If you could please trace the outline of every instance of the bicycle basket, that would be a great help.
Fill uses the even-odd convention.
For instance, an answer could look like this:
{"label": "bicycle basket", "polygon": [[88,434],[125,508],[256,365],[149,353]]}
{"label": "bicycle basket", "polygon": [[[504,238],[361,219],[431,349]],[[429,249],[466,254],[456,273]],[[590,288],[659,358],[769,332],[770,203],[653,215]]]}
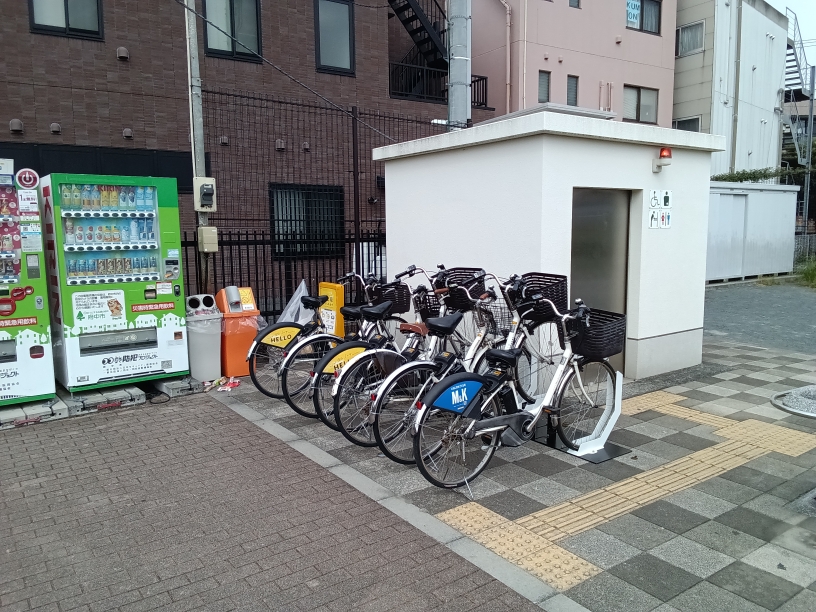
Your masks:
{"label": "bicycle basket", "polygon": [[[534,272],[524,274],[521,278],[524,283],[524,287],[520,301],[527,301],[535,295],[539,295],[551,301],[562,314],[569,310],[568,299],[567,276]],[[534,310],[524,314],[524,319],[536,325],[556,320],[556,315],[548,303],[537,304]]]}
{"label": "bicycle basket", "polygon": [[481,304],[477,307],[477,311],[483,324],[485,324],[488,333],[494,336],[503,336],[507,334],[510,329],[513,315],[502,299],[489,304]]}
{"label": "bicycle basket", "polygon": [[406,313],[410,311],[411,307],[411,290],[405,283],[401,283],[390,287],[385,287],[377,291],[375,305],[387,300],[392,302],[392,306],[390,312],[393,315]]}
{"label": "bicycle basket", "polygon": [[[454,288],[449,291],[445,298],[445,305],[449,311],[454,311],[467,312],[473,310],[474,304],[468,296],[464,289],[460,288]],[[456,267],[447,270],[447,285],[455,284],[462,285],[473,280],[474,276],[483,272],[482,268],[472,268]],[[485,284],[483,279],[475,283],[471,283],[467,285],[467,291],[473,299],[479,298],[485,291]]]}
{"label": "bicycle basket", "polygon": [[[570,338],[572,349],[574,353],[590,359],[604,359],[620,353],[624,350],[626,331],[626,315],[607,311],[592,309],[589,315],[589,327],[582,320],[571,320],[567,322],[567,328]],[[558,325],[559,339],[563,349],[564,343],[562,326]]]}
{"label": "bicycle basket", "polygon": [[429,318],[438,317],[441,309],[441,305],[438,296],[432,293],[427,293],[421,297],[417,297],[417,310],[422,320],[425,321]]}

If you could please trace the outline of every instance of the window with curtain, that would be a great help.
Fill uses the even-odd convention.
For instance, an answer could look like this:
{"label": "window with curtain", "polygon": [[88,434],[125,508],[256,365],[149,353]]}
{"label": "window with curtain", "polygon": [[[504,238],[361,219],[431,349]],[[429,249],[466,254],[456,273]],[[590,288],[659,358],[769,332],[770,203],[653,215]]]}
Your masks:
{"label": "window with curtain", "polygon": [[573,8],[580,8],[580,0],[569,0],[569,6]]}
{"label": "window with curtain", "polygon": [[308,185],[269,183],[271,226],[276,253],[318,257],[342,257],[345,253],[344,229],[345,225],[345,209],[344,190],[342,186]]}
{"label": "window with curtain", "polygon": [[354,74],[354,47],[353,2],[349,0],[315,0],[315,17],[317,69],[322,71],[345,74]]}
{"label": "window with curtain", "polygon": [[657,123],[658,90],[647,88],[628,86],[624,86],[623,120],[628,121],[655,124]]}
{"label": "window with curtain", "polygon": [[259,0],[204,0],[206,17],[213,23],[206,26],[206,42],[208,54],[217,56],[260,61],[253,53],[260,53],[259,4]]}
{"label": "window with curtain", "polygon": [[660,34],[662,0],[627,0],[627,27],[645,32],[656,34]]}
{"label": "window with curtain", "polygon": [[546,71],[539,71],[538,94],[538,101],[541,103],[545,103],[550,102],[550,79],[551,73]]}
{"label": "window with curtain", "polygon": [[101,4],[100,0],[30,0],[30,23],[32,31],[41,33],[101,39],[102,33]]}
{"label": "window with curtain", "polygon": [[676,31],[676,57],[680,57],[696,53],[704,50],[704,20],[696,23],[678,27]]}
{"label": "window with curtain", "polygon": [[700,132],[700,125],[701,121],[699,116],[697,117],[673,120],[672,127],[679,130],[694,132]]}
{"label": "window with curtain", "polygon": [[567,84],[567,105],[574,106],[578,106],[578,85],[579,77],[572,75],[568,75]]}

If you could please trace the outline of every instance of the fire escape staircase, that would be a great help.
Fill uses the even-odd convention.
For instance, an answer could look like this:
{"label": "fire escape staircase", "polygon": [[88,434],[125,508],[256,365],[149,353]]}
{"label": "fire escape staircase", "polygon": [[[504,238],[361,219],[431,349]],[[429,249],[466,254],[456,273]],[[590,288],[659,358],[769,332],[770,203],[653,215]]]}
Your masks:
{"label": "fire escape staircase", "polygon": [[807,165],[807,115],[810,98],[813,94],[813,85],[810,81],[810,65],[808,64],[796,14],[787,8],[788,27],[785,82],[782,118],[783,126],[783,145],[793,143],[797,156],[797,160],[800,165]]}
{"label": "fire escape staircase", "polygon": [[447,71],[448,65],[445,39],[447,19],[444,12],[435,0],[387,0],[396,16],[403,25],[422,56],[427,67]]}

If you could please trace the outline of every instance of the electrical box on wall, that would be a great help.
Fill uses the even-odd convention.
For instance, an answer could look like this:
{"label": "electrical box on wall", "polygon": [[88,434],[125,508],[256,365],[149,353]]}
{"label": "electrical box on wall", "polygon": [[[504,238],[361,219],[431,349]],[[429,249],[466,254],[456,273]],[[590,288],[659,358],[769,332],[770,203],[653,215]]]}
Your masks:
{"label": "electrical box on wall", "polygon": [[216,186],[215,179],[210,177],[194,177],[194,210],[198,212],[216,212],[217,208],[216,193]]}
{"label": "electrical box on wall", "polygon": [[217,228],[212,226],[198,226],[198,250],[203,253],[218,252],[218,243]]}

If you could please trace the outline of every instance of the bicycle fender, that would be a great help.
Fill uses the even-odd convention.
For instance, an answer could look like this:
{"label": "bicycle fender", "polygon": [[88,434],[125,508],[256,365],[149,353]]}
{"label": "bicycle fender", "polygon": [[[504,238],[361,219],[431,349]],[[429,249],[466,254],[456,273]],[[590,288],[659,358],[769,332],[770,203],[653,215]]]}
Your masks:
{"label": "bicycle fender", "polygon": [[341,338],[335,335],[326,333],[322,333],[320,334],[315,334],[302,339],[298,341],[294,344],[288,347],[287,354],[281,364],[280,369],[288,368],[292,361],[294,355],[296,354],[303,344],[314,339],[319,338],[333,341],[339,344],[343,344],[345,341]]}
{"label": "bicycle fender", "polygon": [[491,384],[487,378],[468,371],[446,377],[431,388],[424,398],[423,405],[436,409],[455,413],[467,418],[473,418],[472,413],[479,410],[483,390]]}
{"label": "bicycle fender", "polygon": [[340,386],[344,381],[348,371],[352,370],[351,366],[372,355],[378,356],[384,369],[393,371],[401,366],[405,364],[405,357],[398,352],[390,349],[372,349],[353,356],[343,367],[339,374],[335,379],[331,394],[335,396]]}
{"label": "bicycle fender", "polygon": [[365,341],[350,341],[336,347],[328,352],[324,356],[315,366],[315,372],[320,375],[313,376],[311,385],[315,389],[320,382],[322,375],[333,375],[337,379],[338,374],[347,364],[352,358],[371,349],[371,345]]}
{"label": "bicycle fender", "polygon": [[260,343],[267,344],[281,348],[285,348],[289,344],[296,339],[299,333],[303,330],[304,326],[297,323],[273,323],[260,330],[253,341],[248,351],[246,360],[248,361],[256,347]]}
{"label": "bicycle fender", "polygon": [[376,392],[376,398],[372,406],[372,412],[376,413],[379,411],[381,400],[383,390],[389,385],[399,376],[409,368],[419,364],[434,366],[436,362],[424,360],[417,360],[415,361],[411,361],[402,365],[395,370],[388,376],[386,378]]}

